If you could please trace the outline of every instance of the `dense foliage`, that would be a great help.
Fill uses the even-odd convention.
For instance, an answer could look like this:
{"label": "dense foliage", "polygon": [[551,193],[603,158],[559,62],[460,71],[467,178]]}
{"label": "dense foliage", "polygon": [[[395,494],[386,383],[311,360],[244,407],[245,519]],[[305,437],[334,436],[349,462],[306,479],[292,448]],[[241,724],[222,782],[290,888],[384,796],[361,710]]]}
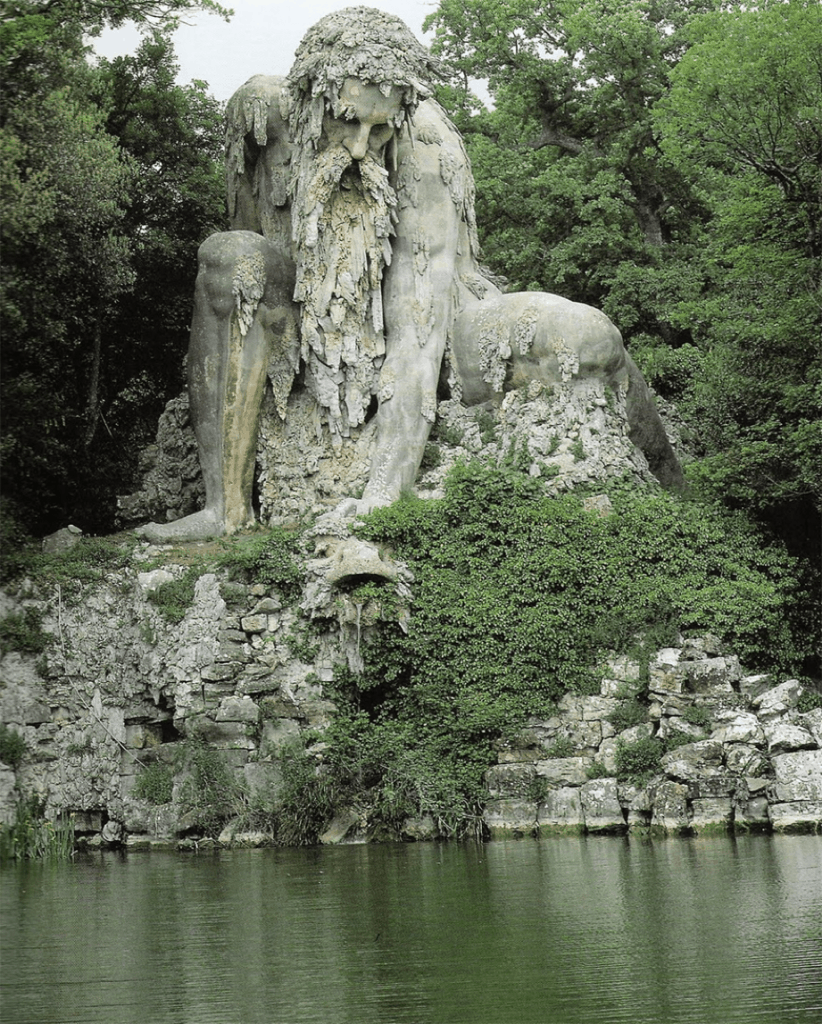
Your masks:
{"label": "dense foliage", "polygon": [[[22,0],[0,20],[0,60],[5,95],[0,124],[0,195],[3,205],[4,241],[0,304],[3,326],[3,485],[9,509],[38,534],[73,521],[85,530],[112,529],[115,492],[131,486],[138,448],[152,438],[163,402],[181,387],[198,243],[222,223],[220,105],[206,94],[204,83],[177,86],[173,50],[162,30],[180,13],[197,6],[219,10],[210,0],[189,0],[111,5],[57,0],[46,4]],[[84,40],[106,24],[118,24],[128,18],[151,28],[135,56],[90,65]]]}
{"label": "dense foliage", "polygon": [[779,545],[770,545],[742,516],[659,492],[613,491],[613,513],[605,517],[585,509],[580,496],[546,497],[539,483],[514,471],[472,463],[455,467],[441,501],[404,500],[368,515],[360,533],[408,562],[414,575],[414,598],[406,633],[392,597],[371,583],[351,599],[380,601],[382,621],[363,649],[365,668],[361,674],[342,673],[335,698],[342,711],[330,729],[327,760],[342,785],[356,779],[359,790],[373,788],[385,824],[397,823],[406,814],[432,813],[454,832],[470,829],[481,794],[481,779],[500,742],[513,741],[530,715],[547,715],[565,693],[600,692],[596,668],[609,650],[629,651],[641,659],[684,634],[716,633],[748,666],[789,672],[802,671],[812,659],[818,637],[807,615],[812,596],[798,586],[796,561]]}
{"label": "dense foliage", "polygon": [[[452,83],[440,95],[464,132],[477,181],[478,219],[486,260],[517,289],[541,288],[602,307],[616,321],[651,384],[680,404],[698,458],[689,472],[701,491],[757,516],[812,562],[819,559],[822,452],[820,355],[822,262],[822,9],[815,0],[761,0],[756,4],[707,0],[442,0],[426,24],[435,30],[435,46],[453,69]],[[469,92],[470,79],[486,79],[495,108],[487,111]]]}

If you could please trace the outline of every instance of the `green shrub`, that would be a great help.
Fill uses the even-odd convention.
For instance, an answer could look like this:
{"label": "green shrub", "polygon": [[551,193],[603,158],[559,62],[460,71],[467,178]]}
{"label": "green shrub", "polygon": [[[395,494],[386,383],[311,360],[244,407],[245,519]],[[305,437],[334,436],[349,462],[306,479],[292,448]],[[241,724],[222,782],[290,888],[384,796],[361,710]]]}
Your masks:
{"label": "green shrub", "polygon": [[0,760],[11,768],[16,769],[21,763],[28,748],[24,737],[4,724],[0,723]]}
{"label": "green shrub", "polygon": [[808,713],[822,707],[822,693],[811,688],[806,685],[798,700],[797,709],[800,713]]}
{"label": "green shrub", "polygon": [[134,789],[134,796],[156,805],[168,804],[172,799],[173,789],[173,772],[169,766],[156,762],[143,768],[137,778]]}
{"label": "green shrub", "polygon": [[189,609],[193,606],[197,582],[206,570],[203,565],[197,564],[186,569],[180,577],[163,583],[148,594],[148,600],[156,606],[164,618],[171,624],[177,624],[182,621]]}
{"label": "green shrub", "polygon": [[556,759],[573,757],[576,753],[576,748],[573,742],[567,737],[559,737],[545,750],[545,757],[551,759]]}
{"label": "green shrub", "polygon": [[185,771],[187,776],[180,790],[180,803],[183,810],[190,814],[196,826],[209,836],[216,837],[228,820],[241,814],[247,809],[243,789],[232,769],[226,762],[222,752],[195,738],[186,742],[182,751],[180,767]]}
{"label": "green shrub", "polygon": [[661,760],[665,751],[662,743],[658,740],[651,738],[644,738],[631,743],[618,742],[615,757],[617,778],[639,786],[645,785],[651,777],[661,772]]}
{"label": "green shrub", "polygon": [[287,603],[293,603],[300,599],[305,581],[305,574],[300,547],[301,533],[273,526],[265,535],[253,537],[241,543],[235,543],[218,561],[221,566],[227,568],[232,579],[276,588]]}
{"label": "green shrub", "polygon": [[711,725],[711,715],[709,709],[703,705],[689,705],[683,710],[682,717],[688,723],[699,728],[706,729]]}
{"label": "green shrub", "polygon": [[[361,673],[337,672],[333,698],[341,710],[327,737],[326,765],[335,765],[336,786],[342,791],[346,779],[365,778],[387,823],[427,807],[450,828],[470,832],[475,807],[483,798],[483,774],[495,760],[498,740],[513,741],[530,716],[549,715],[563,694],[592,692],[593,668],[609,652],[636,654],[640,636],[645,657],[680,633],[715,633],[751,667],[794,670],[814,648],[815,638],[808,635],[804,607],[812,598],[797,584],[796,563],[737,516],[653,489],[613,488],[613,513],[604,518],[585,510],[579,495],[545,496],[544,484],[512,469],[471,462],[459,464],[447,475],[444,498],[427,502],[410,497],[371,513],[356,531],[408,563],[414,577],[413,602],[406,632],[388,615],[378,622],[361,648],[365,666]],[[625,726],[647,719],[641,700],[620,708]],[[623,772],[644,773],[649,765],[630,765],[631,753],[624,755]],[[656,740],[644,753],[659,757],[661,748]]]}
{"label": "green shrub", "polygon": [[615,710],[606,719],[613,725],[617,732],[621,732],[634,726],[645,723],[648,717],[648,708],[634,698],[621,701]]}
{"label": "green shrub", "polygon": [[0,825],[0,863],[11,860],[55,859],[59,860],[70,859],[74,852],[74,823],[70,818],[54,823],[44,818],[44,806],[36,796],[28,799],[22,799],[17,803],[14,821],[8,825]]}
{"label": "green shrub", "polygon": [[22,612],[9,615],[0,621],[0,654],[5,654],[13,651],[25,654],[41,654],[52,640],[51,636],[42,630],[42,612],[36,607],[26,607]]}
{"label": "green shrub", "polygon": [[586,775],[589,780],[592,780],[600,778],[610,777],[611,773],[607,769],[603,763],[597,760],[593,760],[586,769]]}

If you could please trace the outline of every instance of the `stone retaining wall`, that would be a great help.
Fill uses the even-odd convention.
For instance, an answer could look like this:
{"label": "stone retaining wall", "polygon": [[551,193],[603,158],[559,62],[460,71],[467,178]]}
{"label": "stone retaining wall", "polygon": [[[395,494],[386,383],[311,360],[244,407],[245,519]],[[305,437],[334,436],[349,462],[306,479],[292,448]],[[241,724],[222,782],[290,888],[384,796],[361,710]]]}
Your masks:
{"label": "stone retaining wall", "polygon": [[[499,763],[488,771],[485,821],[492,836],[577,833],[623,833],[640,830],[661,834],[698,834],[733,831],[822,832],[822,708],[800,713],[803,688],[797,680],[776,681],[764,675],[745,675],[736,657],[722,654],[713,638],[702,638],[657,652],[650,662],[647,684],[640,683],[640,665],[624,658],[611,660],[602,679],[601,696],[564,697],[554,718],[531,721],[519,748],[500,752]],[[642,741],[655,740],[660,757],[658,770],[640,782],[618,777],[619,752],[634,749]],[[620,732],[611,721],[625,703],[641,690],[641,702],[647,706],[646,720]]]}

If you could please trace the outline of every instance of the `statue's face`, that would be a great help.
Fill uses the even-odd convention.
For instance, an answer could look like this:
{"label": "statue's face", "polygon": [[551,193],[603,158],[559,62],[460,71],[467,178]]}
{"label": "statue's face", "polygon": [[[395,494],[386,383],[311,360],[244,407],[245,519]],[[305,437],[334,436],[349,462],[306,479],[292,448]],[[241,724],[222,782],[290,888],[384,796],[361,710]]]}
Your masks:
{"label": "statue's face", "polygon": [[376,85],[365,84],[354,78],[347,78],[340,91],[340,101],[345,115],[339,119],[327,114],[323,122],[323,138],[325,146],[344,146],[354,160],[361,160],[368,154],[377,160],[381,159],[385,147],[396,131],[393,125],[401,110],[402,91],[394,86],[387,98]]}

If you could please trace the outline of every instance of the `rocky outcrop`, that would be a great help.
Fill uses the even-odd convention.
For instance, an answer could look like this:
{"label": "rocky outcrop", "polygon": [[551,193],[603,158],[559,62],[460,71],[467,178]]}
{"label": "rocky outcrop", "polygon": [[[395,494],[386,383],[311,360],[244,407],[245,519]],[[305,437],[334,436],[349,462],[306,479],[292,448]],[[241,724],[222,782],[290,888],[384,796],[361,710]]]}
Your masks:
{"label": "rocky outcrop", "polygon": [[[640,664],[622,657],[603,665],[601,695],[562,698],[556,717],[530,721],[520,748],[501,751],[498,764],[487,772],[486,824],[492,836],[577,833],[620,834],[638,830],[659,834],[699,834],[734,831],[822,832],[822,708],[801,712],[803,689],[798,680],[775,681],[764,675],[746,675],[735,656],[722,653],[713,637],[685,640],[680,647],[660,650],[649,661],[646,686],[640,682]],[[626,705],[646,720],[623,729]]]}
{"label": "rocky outcrop", "polygon": [[[323,762],[322,732],[336,712],[328,693],[339,664],[357,670],[368,631],[383,612],[377,600],[358,597],[358,581],[381,579],[393,588],[392,612],[402,625],[411,582],[408,572],[359,542],[339,541],[327,521],[315,541],[319,552],[306,562],[307,579],[299,607],[286,605],[275,588],[234,583],[215,572],[203,572],[196,581],[193,602],[181,620],[170,623],[157,599],[165,585],[178,583],[189,569],[155,547],[138,545],[132,565],[81,591],[26,582],[0,597],[0,616],[22,615],[33,609],[49,643],[42,654],[7,652],[0,663],[0,720],[5,731],[22,739],[23,755],[0,767],[0,822],[10,822],[20,795],[37,796],[51,820],[73,815],[77,832],[93,843],[119,842],[133,848],[180,842],[203,832],[192,790],[196,774],[191,749],[209,751],[223,768],[221,820],[232,816],[231,792],[242,793],[242,805],[264,813],[275,809],[283,788],[281,754],[297,743],[317,770]],[[747,674],[733,655],[721,652],[713,639],[701,637],[655,653],[645,671],[628,657],[614,657],[601,668],[599,694],[564,696],[551,717],[530,720],[516,745],[499,751],[498,763],[488,771],[484,823],[491,836],[580,832],[607,834],[640,829],[668,833],[738,830],[822,831],[822,707],[808,712],[800,683]],[[367,801],[339,814],[326,833],[327,842],[368,835]],[[225,841],[259,843],[271,838],[252,821],[239,819],[222,834]],[[435,838],[438,829],[430,819],[408,820],[399,833],[409,839]]]}
{"label": "rocky outcrop", "polygon": [[[602,379],[588,378],[549,385],[532,381],[528,388],[507,392],[498,406],[466,407],[456,397],[439,403],[436,421],[418,479],[418,493],[428,497],[440,495],[445,475],[458,459],[473,457],[499,463],[514,461],[532,476],[543,479],[550,494],[620,476],[644,484],[654,479],[644,455],[630,440],[624,394],[611,388]],[[292,521],[308,514],[321,514],[338,503],[341,497],[359,495],[365,486],[375,443],[374,420],[352,429],[347,438],[334,437],[321,429],[318,407],[307,393],[298,390],[289,395],[286,419],[280,418],[271,392],[264,400],[259,430],[256,472],[262,522]],[[141,490],[118,499],[118,520],[126,525],[152,518],[158,522],[172,522],[202,506],[203,495],[194,436],[188,420],[188,398],[185,393],[168,404],[159,424],[156,442],[141,454]],[[673,419],[665,425],[672,443],[680,445],[679,431]],[[682,462],[686,457],[681,449],[676,452]]]}

